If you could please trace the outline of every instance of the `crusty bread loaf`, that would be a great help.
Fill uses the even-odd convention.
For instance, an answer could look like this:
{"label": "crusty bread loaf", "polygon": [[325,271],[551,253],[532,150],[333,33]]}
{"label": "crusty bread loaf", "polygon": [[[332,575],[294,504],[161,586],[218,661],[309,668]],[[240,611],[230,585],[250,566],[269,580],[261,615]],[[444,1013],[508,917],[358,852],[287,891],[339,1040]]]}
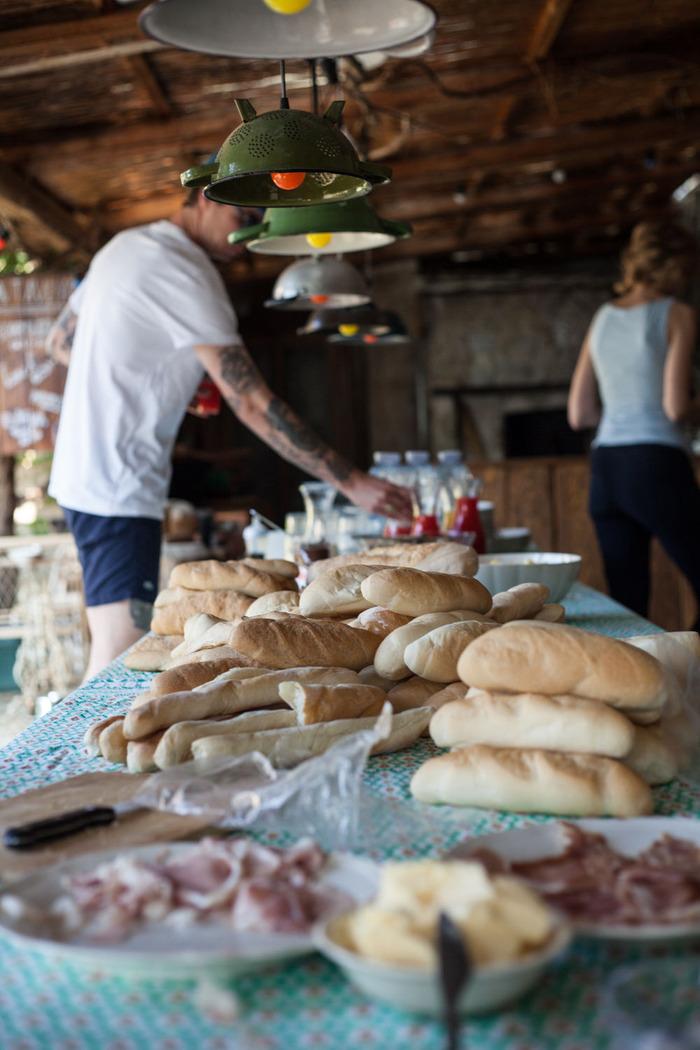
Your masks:
{"label": "crusty bread loaf", "polygon": [[129,772],[134,773],[148,773],[156,771],[158,767],[155,761],[155,752],[163,734],[159,732],[144,740],[128,741],[126,752],[126,765]]}
{"label": "crusty bread loaf", "polygon": [[296,590],[296,584],[293,578],[288,575],[278,575],[267,572],[247,562],[206,560],[179,564],[172,569],[169,581],[169,588],[183,588],[200,591],[233,590],[255,598],[267,593],[283,590]]}
{"label": "crusty bread loaf", "polygon": [[386,697],[396,712],[430,706],[432,707],[432,696],[441,689],[437,683],[431,682],[417,676],[413,676],[397,684],[387,692]]}
{"label": "crusty bread loaf", "polygon": [[182,642],[183,638],[179,635],[164,636],[151,634],[147,634],[132,646],[123,659],[124,665],[131,670],[148,671],[160,671],[169,659],[173,650]]}
{"label": "crusty bread loaf", "polygon": [[376,571],[375,567],[357,563],[351,563],[328,571],[310,583],[301,594],[299,608],[301,613],[306,616],[345,615],[355,614],[369,608],[372,604],[365,599],[361,592],[361,584],[371,574]]}
{"label": "crusty bread loaf", "polygon": [[227,622],[207,613],[196,613],[187,620],[184,626],[184,642],[190,642],[202,636],[215,626]]}
{"label": "crusty bread loaf", "polygon": [[83,738],[84,747],[88,756],[93,757],[100,755],[100,748],[99,741],[100,735],[104,729],[116,722],[122,722],[124,715],[114,715],[91,724],[86,731]]}
{"label": "crusty bread loaf", "polygon": [[298,667],[292,670],[264,671],[256,675],[244,678],[240,675],[246,669],[234,669],[195,689],[153,698],[135,708],[130,709],[125,718],[124,733],[128,739],[141,739],[159,730],[183,721],[233,715],[252,709],[273,706],[279,703],[278,686],[283,681],[290,680],[307,681],[320,684],[333,684],[357,679],[354,673],[344,668]]}
{"label": "crusty bread loaf", "polygon": [[246,618],[268,615],[273,612],[299,613],[300,597],[298,592],[286,590],[272,592],[256,599],[247,610]]}
{"label": "crusty bread loaf", "polygon": [[446,704],[456,700],[460,700],[464,698],[466,694],[466,688],[463,682],[459,681],[449,684],[432,695],[429,701],[430,706],[437,710]]}
{"label": "crusty bread loaf", "polygon": [[640,777],[618,760],[595,755],[569,754],[552,751],[497,748],[479,745],[457,749],[429,760],[418,769],[411,780],[411,793],[420,801],[528,813],[532,812],[566,816],[599,816],[630,817],[651,814],[653,806],[649,788]]}
{"label": "crusty bread loaf", "polygon": [[231,718],[207,719],[179,722],[164,731],[154,754],[154,762],[159,769],[166,769],[191,759],[192,755],[191,751],[192,743],[200,738],[237,733],[248,733],[271,729],[279,729],[296,725],[296,716],[292,710],[246,711]]}
{"label": "crusty bread loaf", "polygon": [[233,621],[245,615],[253,599],[232,590],[206,591],[187,591],[183,589],[177,592],[177,598],[155,608],[150,630],[157,634],[184,634],[184,626],[187,620],[196,613],[205,612],[227,621]]}
{"label": "crusty bread loaf", "polygon": [[522,583],[494,595],[489,615],[497,622],[502,624],[509,621],[534,617],[543,607],[550,593],[549,588],[542,584],[534,583]]}
{"label": "crusty bread loaf", "polygon": [[645,651],[657,659],[672,677],[677,687],[675,702],[676,709],[689,692],[697,692],[700,688],[700,634],[695,631],[680,631],[678,632],[661,632],[650,635],[638,636],[624,639],[627,643]]}
{"label": "crusty bread loaf", "polygon": [[565,618],[565,607],[558,603],[547,603],[535,614],[534,619],[554,623],[564,622]]}
{"label": "crusty bread loaf", "polygon": [[378,606],[372,606],[360,613],[351,625],[364,629],[369,630],[383,638],[387,637],[393,631],[411,622],[412,617],[391,611]]}
{"label": "crusty bread loaf", "polygon": [[382,689],[385,693],[389,691],[395,683],[377,674],[373,664],[358,671],[358,680],[361,684],[374,686]]}
{"label": "crusty bread loaf", "polygon": [[458,663],[459,677],[469,685],[488,690],[572,695],[606,702],[621,709],[660,711],[666,696],[663,669],[653,657],[621,641],[568,626],[538,621],[518,621],[482,636],[465,649]]}
{"label": "crusty bread loaf", "polygon": [[184,640],[172,650],[170,667],[173,661],[178,661],[196,652],[217,647],[228,644],[232,629],[232,623],[204,613],[199,613],[188,618],[184,626]]}
{"label": "crusty bread loaf", "polygon": [[438,746],[447,748],[478,744],[504,748],[534,748],[556,751],[603,755],[620,758],[628,754],[634,744],[635,730],[631,722],[621,713],[601,702],[566,696],[547,696],[535,694],[510,694],[470,691],[470,696],[444,705],[434,715],[430,725],[431,736]]}
{"label": "crusty bread loaf", "polygon": [[497,625],[473,621],[461,621],[440,626],[435,628],[406,646],[404,653],[404,661],[408,669],[415,674],[437,683],[447,684],[453,682],[458,678],[457,671],[458,660],[466,647],[477,638]]}
{"label": "crusty bread loaf", "polygon": [[651,786],[669,782],[678,775],[680,766],[678,750],[667,736],[662,725],[648,727],[636,726],[633,746],[624,759],[625,764]]}
{"label": "crusty bread loaf", "polygon": [[448,624],[470,619],[472,615],[467,611],[451,611],[453,612],[429,613],[415,618],[403,626],[396,629],[383,639],[376,651],[374,659],[375,670],[381,676],[398,682],[412,674],[405,663],[404,654],[407,646],[436,628]]}
{"label": "crusty bread loaf", "polygon": [[291,617],[277,621],[260,618],[242,621],[233,632],[232,643],[239,651],[273,668],[291,668],[301,666],[322,666],[347,667],[357,671],[371,663],[380,641],[378,636],[368,631],[354,629],[344,624],[329,621],[311,620],[301,617]]}
{"label": "crusty bread loaf", "polygon": [[393,611],[412,616],[458,609],[471,609],[482,614],[488,612],[491,606],[491,596],[484,586],[474,579],[447,573],[426,572],[411,568],[392,568],[377,571],[362,582],[362,593],[371,605],[380,605]]}
{"label": "crusty bread loaf", "polygon": [[299,567],[295,562],[284,559],[244,558],[240,560],[240,564],[249,566],[259,571],[275,575],[287,577],[293,580],[299,575]]}
{"label": "crusty bread loaf", "polygon": [[[211,648],[207,648],[187,654],[175,659],[171,658],[164,670],[170,670],[190,663],[213,662],[221,660],[228,660],[232,661],[232,666],[236,666],[243,656],[230,646],[226,645],[222,645]],[[255,663],[246,659],[247,664]]]}
{"label": "crusty bread loaf", "polygon": [[473,548],[459,543],[441,540],[427,543],[400,543],[374,547],[359,553],[342,555],[312,563],[309,574],[311,580],[331,569],[360,561],[364,564],[379,566],[395,566],[420,567],[428,571],[444,572],[473,577],[478,567],[478,557]]}
{"label": "crusty bread loaf", "polygon": [[362,685],[356,682],[327,685],[321,685],[295,681],[284,681],[278,687],[279,695],[295,712],[298,725],[304,725],[360,717],[369,709],[380,709],[387,698],[385,692],[377,687]]}
{"label": "crusty bread loaf", "polygon": [[155,676],[150,684],[150,692],[152,696],[165,695],[169,693],[190,690],[215,679],[226,672],[236,667],[249,669],[251,678],[256,671],[268,670],[258,665],[251,668],[249,658],[240,656],[239,659],[227,658],[210,661],[195,662],[181,665],[175,668],[169,669]]}
{"label": "crusty bread loaf", "polygon": [[127,742],[124,732],[125,719],[123,716],[114,720],[110,720],[99,733],[98,742],[99,752],[109,762],[117,764],[125,764],[126,760]]}
{"label": "crusty bread loaf", "polygon": [[[225,756],[240,756],[256,750],[271,758],[276,767],[293,766],[306,759],[323,753],[342,737],[372,728],[377,720],[373,717],[362,718],[346,719],[306,726],[298,726],[277,730],[203,738],[192,742],[192,753],[197,760],[206,761]],[[393,716],[390,736],[376,744],[371,753],[380,754],[404,749],[416,741],[423,732],[429,721],[431,709],[423,708],[415,710],[402,712]]]}

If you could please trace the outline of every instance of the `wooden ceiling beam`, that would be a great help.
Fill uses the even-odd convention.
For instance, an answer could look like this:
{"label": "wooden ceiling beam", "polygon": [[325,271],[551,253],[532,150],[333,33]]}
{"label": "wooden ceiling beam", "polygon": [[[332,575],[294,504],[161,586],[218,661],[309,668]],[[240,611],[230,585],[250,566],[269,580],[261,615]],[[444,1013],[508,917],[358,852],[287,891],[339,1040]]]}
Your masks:
{"label": "wooden ceiling beam", "polygon": [[87,238],[86,230],[71,213],[45,191],[8,165],[0,162],[0,215],[16,226],[20,240],[25,248],[38,254],[65,254],[69,252],[90,256],[85,246]]}
{"label": "wooden ceiling beam", "polygon": [[43,24],[0,32],[0,78],[24,76],[81,64],[97,62],[160,50],[163,45],[144,36],[138,26],[137,11],[132,8],[97,17],[77,19],[65,22]]}
{"label": "wooden ceiling beam", "polygon": [[528,63],[539,62],[548,56],[570,8],[572,0],[544,0],[526,50],[525,59]]}
{"label": "wooden ceiling beam", "polygon": [[136,81],[141,87],[148,98],[155,113],[162,117],[169,118],[174,115],[173,108],[161,84],[156,76],[146,55],[138,54],[128,57],[128,63]]}

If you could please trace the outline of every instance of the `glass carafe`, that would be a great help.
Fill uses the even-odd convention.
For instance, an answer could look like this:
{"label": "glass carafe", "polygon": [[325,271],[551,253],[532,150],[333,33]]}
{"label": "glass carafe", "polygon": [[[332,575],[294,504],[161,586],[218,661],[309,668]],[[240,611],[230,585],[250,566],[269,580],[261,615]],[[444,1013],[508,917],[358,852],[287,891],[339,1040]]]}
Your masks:
{"label": "glass carafe", "polygon": [[318,481],[303,483],[298,487],[304,501],[305,517],[305,526],[299,553],[306,563],[324,558],[330,557],[331,553],[328,531],[328,525],[331,509],[338,491],[330,484]]}

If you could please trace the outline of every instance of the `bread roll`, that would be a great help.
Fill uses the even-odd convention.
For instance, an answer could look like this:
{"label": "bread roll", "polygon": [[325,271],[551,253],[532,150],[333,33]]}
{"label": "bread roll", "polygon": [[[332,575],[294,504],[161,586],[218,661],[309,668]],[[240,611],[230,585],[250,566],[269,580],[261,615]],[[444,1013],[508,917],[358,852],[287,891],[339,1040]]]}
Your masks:
{"label": "bread roll", "polygon": [[[166,769],[192,759],[191,745],[195,740],[216,735],[230,735],[234,733],[248,733],[271,729],[278,729],[296,725],[296,715],[290,710],[266,710],[264,711],[250,711],[226,719],[208,719],[178,722],[164,731],[154,754],[154,762],[159,769]],[[141,742],[131,741],[129,746]]]}
{"label": "bread roll", "polygon": [[431,696],[429,703],[434,710],[438,709],[454,700],[460,700],[464,698],[466,694],[466,688],[463,682],[459,681],[450,684],[442,688]]}
{"label": "bread roll", "polygon": [[654,656],[673,677],[678,688],[678,699],[685,698],[689,691],[696,691],[700,689],[700,635],[694,631],[681,631],[677,632],[666,632],[628,638],[623,641]]}
{"label": "bread roll", "polygon": [[242,621],[235,629],[232,636],[232,643],[239,651],[273,668],[288,668],[302,666],[321,666],[346,667],[358,671],[372,662],[380,640],[378,636],[368,631],[354,629],[343,624],[327,621],[310,620],[302,617],[290,617],[279,622],[260,618]]}
{"label": "bread roll", "polygon": [[131,670],[148,671],[157,671],[161,670],[170,657],[172,652],[183,640],[182,636],[178,635],[163,636],[159,635],[148,634],[133,645],[123,658],[124,665]]}
{"label": "bread roll", "polygon": [[253,599],[231,590],[208,591],[187,591],[183,590],[178,592],[178,597],[154,609],[151,630],[157,634],[183,634],[186,621],[196,613],[205,612],[227,621],[234,621],[245,615]]}
{"label": "bread roll", "polygon": [[130,709],[125,719],[124,732],[129,739],[140,739],[182,721],[220,716],[230,716],[258,707],[269,707],[279,703],[278,687],[281,682],[293,679],[321,684],[332,684],[355,680],[354,674],[344,668],[300,667],[290,671],[264,671],[257,675],[244,678],[240,677],[240,669],[233,669],[194,690],[178,692],[154,698],[136,708]]}
{"label": "bread roll", "polygon": [[232,590],[255,598],[268,593],[284,590],[296,590],[296,584],[293,578],[288,575],[277,575],[266,572],[251,564],[237,561],[220,562],[215,560],[202,561],[177,564],[172,570],[169,581],[169,587],[201,591]]}
{"label": "bread roll", "polygon": [[256,599],[249,608],[246,614],[246,618],[250,618],[267,615],[273,612],[299,613],[300,593],[286,590],[272,592]]}
{"label": "bread roll", "polygon": [[278,687],[279,695],[295,712],[298,725],[305,725],[342,719],[359,717],[369,708],[381,710],[383,704],[387,698],[385,692],[378,688],[359,684],[355,682],[330,685],[317,685],[306,682],[284,681]]}
{"label": "bread roll", "polygon": [[430,613],[415,618],[405,625],[395,630],[382,640],[375,653],[374,666],[377,673],[381,676],[398,682],[412,674],[405,663],[404,654],[408,645],[438,627],[470,619],[470,612],[453,611],[441,613]]}
{"label": "bread roll", "polygon": [[478,567],[478,557],[472,547],[454,542],[443,540],[430,543],[400,543],[370,548],[359,553],[347,554],[314,562],[309,568],[309,579],[315,579],[322,574],[337,567],[359,562],[363,564],[379,566],[406,566],[410,567],[425,566],[426,571],[450,572],[458,575],[473,576]]}
{"label": "bread roll", "polygon": [[106,761],[117,764],[125,764],[126,760],[127,742],[124,732],[125,717],[121,716],[108,723],[99,734],[98,741],[99,750]]}
{"label": "bread roll", "polygon": [[445,704],[433,715],[429,732],[437,746],[449,747],[483,744],[504,748],[534,748],[556,751],[623,757],[631,750],[635,737],[635,728],[623,714],[598,701],[580,699],[568,696],[548,696],[532,694],[503,694],[471,691],[468,697]]}
{"label": "bread roll", "polygon": [[497,748],[478,745],[457,749],[429,760],[416,771],[411,782],[411,793],[421,802],[469,806],[514,812],[539,813],[566,816],[599,816],[630,817],[651,814],[653,806],[649,788],[637,774],[615,759],[594,755],[568,754],[552,751]]}
{"label": "bread roll", "polygon": [[456,542],[441,541],[435,544],[424,545],[425,555],[412,564],[423,571],[446,573],[462,576],[474,576],[478,568],[478,555],[472,547]]}
{"label": "bread roll", "polygon": [[100,755],[99,737],[103,730],[115,723],[123,720],[124,715],[114,715],[91,724],[86,731],[83,738],[84,747],[87,755],[93,757]]}
{"label": "bread roll", "polygon": [[493,596],[492,607],[489,614],[495,621],[502,624],[509,621],[533,617],[541,610],[550,594],[549,588],[544,585],[536,583],[523,583],[508,589]]}
{"label": "bread roll", "polygon": [[667,783],[678,775],[680,766],[678,753],[672,742],[666,736],[662,727],[646,727],[636,726],[633,746],[624,759],[625,764],[642,778],[647,784],[654,785]]}
{"label": "bread roll", "polygon": [[[225,756],[240,756],[255,750],[269,757],[277,767],[293,766],[307,759],[323,753],[341,738],[373,727],[377,720],[372,717],[340,720],[312,725],[234,735],[225,735],[195,740],[192,744],[192,753],[196,760],[206,761]],[[372,754],[388,753],[406,748],[419,738],[430,720],[431,708],[404,712],[394,715],[389,737],[379,742],[372,750]]]}
{"label": "bread roll", "polygon": [[475,621],[462,621],[437,627],[409,644],[404,651],[404,661],[408,669],[417,675],[437,683],[445,684],[454,682],[458,678],[457,671],[458,660],[465,648],[478,637],[496,626]]}
{"label": "bread roll", "polygon": [[134,773],[148,773],[156,771],[158,767],[155,761],[155,753],[163,733],[157,733],[152,736],[143,740],[133,741],[128,741],[126,752],[126,765],[129,772]]}
{"label": "bread roll", "polygon": [[274,575],[286,577],[294,580],[299,574],[299,566],[293,561],[284,559],[244,558],[240,560],[240,564],[246,565],[260,571]]}
{"label": "bread roll", "polygon": [[377,674],[372,664],[358,672],[358,683],[365,685],[369,685],[380,688],[385,692],[389,691],[395,683]]}
{"label": "bread roll", "polygon": [[436,692],[440,691],[440,687],[437,683],[431,682],[417,676],[413,676],[399,683],[389,690],[386,697],[396,712],[430,706],[432,707],[432,698]]}
{"label": "bread roll", "polygon": [[393,612],[378,606],[373,606],[366,609],[358,615],[353,625],[363,629],[369,630],[383,638],[387,637],[391,632],[411,622],[412,617]]}
{"label": "bread roll", "polygon": [[480,613],[487,613],[491,606],[491,596],[484,586],[474,579],[444,573],[426,572],[410,568],[391,568],[375,572],[362,583],[362,593],[371,605],[380,605],[393,611],[412,616],[457,609],[471,609]]}
{"label": "bread roll", "polygon": [[185,635],[183,641],[171,652],[171,661],[177,661],[194,653],[228,644],[232,630],[232,623],[209,615],[200,613],[188,618],[184,626]]}
{"label": "bread roll", "polygon": [[182,665],[176,668],[167,670],[155,676],[150,685],[150,692],[152,696],[159,696],[171,693],[194,689],[203,684],[214,680],[224,673],[237,667],[244,668],[248,673],[242,677],[252,677],[268,669],[258,666],[250,667],[247,659],[240,656],[238,660],[225,658],[220,660],[196,662]]}
{"label": "bread roll", "polygon": [[548,603],[543,606],[542,609],[535,614],[534,619],[549,622],[559,623],[565,621],[565,607],[558,603]]}
{"label": "bread roll", "polygon": [[302,592],[299,607],[302,614],[306,616],[333,615],[347,615],[360,612],[370,607],[372,603],[367,601],[362,595],[360,587],[364,580],[376,571],[376,567],[356,563],[331,569],[310,583]]}
{"label": "bread roll", "polygon": [[227,622],[207,613],[197,613],[186,621],[184,628],[184,641],[186,642],[195,640],[205,634],[210,628],[214,627],[218,624]]}
{"label": "bread roll", "polygon": [[492,691],[541,693],[551,695],[565,694],[607,702],[620,709],[660,711],[666,696],[663,669],[653,657],[621,641],[568,626],[537,621],[520,622],[506,625],[479,638],[464,650],[458,665],[459,677],[469,685]]}
{"label": "bread roll", "polygon": [[171,659],[164,670],[169,670],[189,664],[205,662],[230,661],[230,666],[235,666],[244,659],[247,665],[255,666],[255,662],[247,659],[228,645],[221,645],[210,648],[205,648],[175,659]]}

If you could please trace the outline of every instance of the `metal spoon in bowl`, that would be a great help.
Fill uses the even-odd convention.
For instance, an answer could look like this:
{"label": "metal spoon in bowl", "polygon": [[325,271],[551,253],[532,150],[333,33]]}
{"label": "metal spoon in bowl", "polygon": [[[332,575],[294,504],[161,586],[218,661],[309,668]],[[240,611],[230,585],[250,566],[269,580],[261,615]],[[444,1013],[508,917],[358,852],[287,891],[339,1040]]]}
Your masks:
{"label": "metal spoon in bowl", "polygon": [[440,981],[445,1007],[445,1021],[448,1035],[447,1050],[459,1050],[460,1021],[458,1007],[459,998],[472,973],[472,963],[463,936],[455,924],[446,913],[441,912],[439,918],[438,937]]}

